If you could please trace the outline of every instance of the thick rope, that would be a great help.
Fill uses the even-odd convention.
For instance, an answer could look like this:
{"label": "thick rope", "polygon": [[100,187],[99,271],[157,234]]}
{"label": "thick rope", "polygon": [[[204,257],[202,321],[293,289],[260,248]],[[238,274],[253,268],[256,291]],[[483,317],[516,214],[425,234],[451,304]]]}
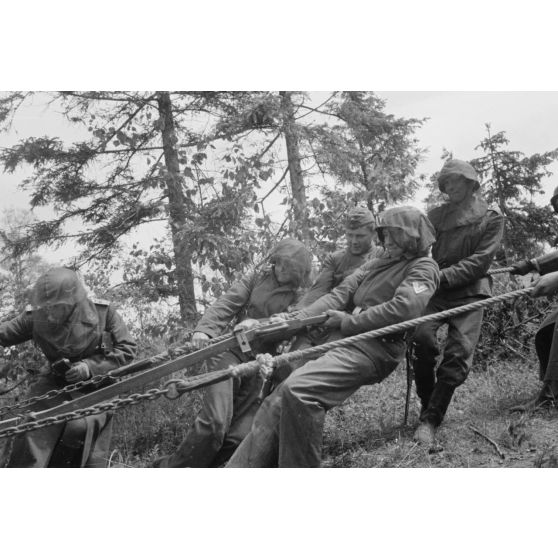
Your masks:
{"label": "thick rope", "polygon": [[[51,390],[43,394],[26,399],[21,400],[9,405],[0,407],[0,418],[9,413],[15,410],[24,408],[32,405],[39,401],[51,399],[63,394],[69,393],[80,390],[87,387],[98,385],[107,380],[116,378],[119,370],[129,368],[140,363],[144,363],[145,369],[150,368],[163,362],[189,353],[193,350],[191,342],[177,347],[170,348],[166,351],[147,358],[140,361],[131,363],[119,368],[113,370],[106,374],[92,377],[92,378],[71,384],[59,389]],[[230,333],[211,339],[210,345],[218,343],[230,337]],[[132,368],[129,373],[131,374],[137,372]],[[0,396],[9,392],[0,392]]]}
{"label": "thick rope", "polygon": [[[169,380],[162,389],[153,389],[143,394],[134,394],[122,399],[118,398],[111,401],[75,411],[26,423],[0,430],[0,439],[9,437],[55,424],[83,417],[119,409],[127,405],[133,405],[145,400],[153,400],[163,395],[173,399],[183,394],[230,378],[253,374],[258,371],[261,365],[259,361],[252,361],[222,370],[211,372],[186,380],[176,379]],[[529,293],[534,289],[530,287],[495,296],[441,312],[424,316],[382,328],[326,343],[319,346],[280,355],[265,362],[266,366],[280,362],[312,357],[336,348],[350,345],[357,342],[399,333],[435,319],[444,319],[463,313],[483,308],[493,304],[507,301]]]}
{"label": "thick rope", "polygon": [[[480,309],[493,304],[513,299],[531,292],[534,287],[530,287],[505,293],[437,313],[427,315],[374,330],[336,340],[317,346],[282,354],[272,358],[274,363],[314,357],[333,349],[350,345],[358,342],[386,336],[405,331],[433,320],[446,319],[462,313]],[[259,362],[251,362],[240,364],[235,367],[237,376],[253,373],[259,369]],[[188,391],[188,380],[176,380],[176,387],[178,392],[182,392],[182,385]]]}
{"label": "thick rope", "polygon": [[491,269],[486,272],[486,275],[493,275],[503,273],[510,273],[514,270],[514,266],[509,266],[507,267]]}

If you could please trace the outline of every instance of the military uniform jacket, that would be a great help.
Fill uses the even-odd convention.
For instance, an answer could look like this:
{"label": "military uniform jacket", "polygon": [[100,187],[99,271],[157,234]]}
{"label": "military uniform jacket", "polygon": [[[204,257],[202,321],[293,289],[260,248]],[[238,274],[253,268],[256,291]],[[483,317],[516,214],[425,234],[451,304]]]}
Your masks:
{"label": "military uniform jacket", "polygon": [[248,318],[259,319],[268,317],[273,314],[286,311],[290,305],[295,304],[300,295],[299,289],[289,285],[279,285],[272,271],[254,272],[243,276],[240,280],[233,284],[231,288],[209,307],[194,330],[205,333],[211,337],[219,336],[233,320],[239,322]]}
{"label": "military uniform jacket", "polygon": [[340,284],[341,282],[369,259],[382,251],[379,247],[372,246],[368,252],[360,255],[353,255],[347,249],[337,251],[326,256],[319,274],[310,288],[296,305],[296,309],[301,309],[311,304]]}
{"label": "military uniform jacket", "polygon": [[[300,312],[304,318],[324,313],[328,309],[352,311],[343,318],[340,329],[343,336],[349,336],[395,324],[421,316],[439,284],[439,267],[432,258],[424,257],[408,260],[403,258],[395,259],[383,257],[370,260],[352,274],[330,293],[322,297],[310,306]],[[374,350],[375,344],[368,341],[361,341],[354,344],[374,361],[378,356]],[[405,345],[402,334],[394,338],[394,357],[398,360],[403,354]]]}
{"label": "military uniform jacket", "polygon": [[[133,359],[136,353],[136,344],[130,335],[124,321],[112,305],[96,302],[95,306],[99,315],[98,340],[89,351],[70,360],[86,362],[92,375],[102,375],[125,364]],[[4,346],[14,345],[33,339],[33,315],[31,311],[25,311],[13,320],[0,324],[0,344]],[[60,357],[56,354],[48,353],[40,346],[49,361],[54,362]]]}
{"label": "military uniform jacket", "polygon": [[436,230],[436,241],[432,248],[432,256],[440,266],[440,294],[449,296],[453,299],[479,296],[484,297],[491,296],[491,279],[485,276],[502,241],[504,220],[497,210],[489,208],[484,200],[475,197],[471,206],[464,209],[453,204],[446,203],[431,210],[427,215]]}

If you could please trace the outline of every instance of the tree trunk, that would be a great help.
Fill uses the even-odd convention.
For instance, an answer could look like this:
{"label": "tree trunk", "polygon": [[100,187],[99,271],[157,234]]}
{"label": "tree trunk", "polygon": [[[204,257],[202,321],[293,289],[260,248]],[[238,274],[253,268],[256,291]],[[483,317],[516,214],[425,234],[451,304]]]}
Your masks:
{"label": "tree trunk", "polygon": [[183,191],[178,155],[176,147],[177,140],[172,110],[172,103],[168,92],[160,92],[157,96],[158,107],[162,125],[162,137],[164,157],[167,172],[166,181],[168,201],[168,212],[175,258],[176,276],[181,316],[185,324],[190,327],[194,326],[198,319],[194,287],[194,277],[191,260],[191,251],[184,233],[187,217],[186,209],[189,202]]}
{"label": "tree trunk", "polygon": [[291,185],[293,204],[293,220],[290,227],[291,233],[305,243],[310,239],[307,215],[307,207],[306,192],[301,169],[299,143],[294,116],[294,109],[290,92],[280,91],[283,120],[283,131],[286,143],[289,173]]}

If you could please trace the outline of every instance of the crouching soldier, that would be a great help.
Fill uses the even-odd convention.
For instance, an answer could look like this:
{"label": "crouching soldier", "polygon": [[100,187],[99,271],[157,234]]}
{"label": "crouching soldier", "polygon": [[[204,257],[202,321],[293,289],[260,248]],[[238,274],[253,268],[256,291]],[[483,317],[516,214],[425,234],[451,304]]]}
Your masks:
{"label": "crouching soldier", "polygon": [[[496,210],[492,210],[478,194],[480,183],[476,172],[470,164],[453,158],[445,163],[438,177],[438,186],[449,198],[448,202],[431,210],[428,215],[436,231],[436,239],[431,252],[440,268],[440,288],[427,307],[426,314],[437,313],[491,296],[491,279],[485,275],[501,242],[503,231],[503,218]],[[414,370],[417,393],[422,405],[419,425],[415,433],[415,440],[428,445],[434,444],[436,428],[441,424],[455,389],[465,381],[471,368],[475,348],[479,338],[483,314],[482,309],[460,314],[444,320],[432,320],[416,328],[415,339],[415,356]],[[436,372],[436,362],[440,352],[437,340],[437,331],[444,323],[448,324],[447,340],[441,363]]]}
{"label": "crouching soldier", "polygon": [[[302,285],[307,284],[311,272],[312,255],[301,242],[293,239],[284,239],[277,244],[270,257],[271,267],[263,271],[247,274],[236,283],[207,310],[195,329],[193,339],[200,347],[208,343],[211,338],[220,335],[231,321],[243,322],[247,328],[255,325],[258,319],[269,317],[274,314],[284,312],[299,299]],[[262,381],[259,376],[230,379],[210,386],[206,389],[202,408],[179,448],[172,455],[161,457],[153,463],[153,467],[203,467],[218,466],[228,459],[250,429],[253,418],[259,405],[257,400]],[[240,350],[231,350],[212,359],[209,364],[209,370],[223,369],[248,360]],[[274,346],[258,346],[258,352],[271,352]]]}
{"label": "crouching soldier", "polygon": [[[49,363],[41,372],[37,380],[31,387],[26,397],[40,396],[51,390],[58,390],[68,385],[102,375],[125,364],[135,357],[136,347],[122,319],[111,304],[92,301],[88,298],[84,285],[75,271],[61,267],[52,269],[38,279],[32,291],[32,310],[25,312],[18,317],[0,325],[0,344],[5,347],[31,340],[42,350]],[[102,413],[26,433],[17,437],[14,442],[8,467],[106,467],[112,428],[112,413]],[[84,391],[78,390],[34,403],[29,409],[33,411],[48,409],[83,395]]]}
{"label": "crouching soldier", "polygon": [[[255,418],[250,434],[246,437],[227,464],[231,467],[315,467],[320,465],[325,414],[331,408],[341,404],[362,385],[381,382],[395,369],[405,354],[404,332],[358,342],[345,347],[330,349],[326,354],[294,371],[263,403]],[[326,324],[331,330],[330,340],[376,329],[420,316],[438,285],[438,265],[428,255],[430,246],[434,240],[434,231],[428,219],[418,210],[412,207],[400,207],[385,211],[380,218],[378,231],[384,242],[385,254],[364,264],[330,293],[322,297],[301,312],[302,317],[314,316],[327,311],[330,317]]]}

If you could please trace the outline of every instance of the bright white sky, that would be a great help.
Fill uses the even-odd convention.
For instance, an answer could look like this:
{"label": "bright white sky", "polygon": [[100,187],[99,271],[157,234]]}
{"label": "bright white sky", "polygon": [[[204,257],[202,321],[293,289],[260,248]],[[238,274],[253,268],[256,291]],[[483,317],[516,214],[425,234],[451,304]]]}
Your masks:
{"label": "bright white sky", "polygon": [[[521,151],[526,155],[553,150],[558,146],[558,92],[379,92],[379,95],[387,99],[387,110],[398,116],[413,117],[430,117],[417,134],[422,146],[430,150],[420,167],[420,171],[430,174],[438,170],[441,165],[440,159],[443,147],[452,152],[456,158],[468,160],[481,155],[475,148],[485,136],[485,123],[491,124],[493,134],[504,130],[510,142],[508,148]],[[553,185],[558,185],[558,175],[545,182],[547,193],[553,189]],[[558,174],[558,167],[555,163],[550,169]]]}

